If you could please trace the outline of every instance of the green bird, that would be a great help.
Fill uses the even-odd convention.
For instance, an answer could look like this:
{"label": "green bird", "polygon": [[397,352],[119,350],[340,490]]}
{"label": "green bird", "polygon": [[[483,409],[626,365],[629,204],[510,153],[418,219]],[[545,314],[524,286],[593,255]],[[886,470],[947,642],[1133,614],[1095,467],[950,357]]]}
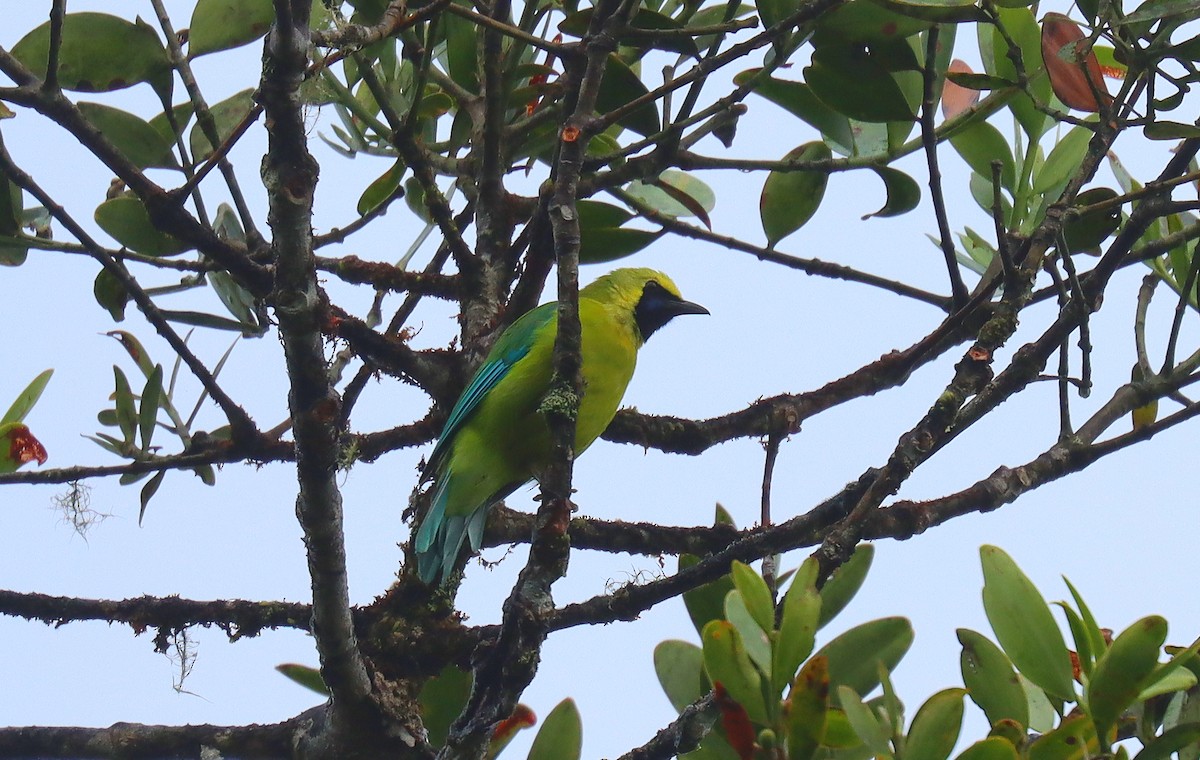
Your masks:
{"label": "green bird", "polygon": [[[550,463],[551,442],[548,424],[537,408],[550,388],[557,323],[557,303],[549,302],[529,311],[504,331],[452,409],[422,477],[434,480],[432,505],[419,526],[415,543],[419,575],[426,584],[448,578],[467,540],[473,553],[479,550],[489,508],[522,485],[541,476]],[[583,388],[577,416],[575,453],[582,453],[612,421],[634,371],[638,350],[655,331],[680,314],[709,314],[706,308],[682,299],[676,286],[665,274],[646,268],[623,268],[601,277],[579,291]]]}

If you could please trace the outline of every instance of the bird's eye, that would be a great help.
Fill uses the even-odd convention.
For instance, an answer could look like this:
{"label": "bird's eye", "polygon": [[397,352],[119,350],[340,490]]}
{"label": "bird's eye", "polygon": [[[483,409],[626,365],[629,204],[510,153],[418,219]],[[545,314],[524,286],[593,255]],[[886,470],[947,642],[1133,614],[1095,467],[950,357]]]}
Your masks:
{"label": "bird's eye", "polygon": [[643,291],[643,296],[649,295],[658,296],[667,294],[666,290],[657,280],[648,280],[645,285]]}

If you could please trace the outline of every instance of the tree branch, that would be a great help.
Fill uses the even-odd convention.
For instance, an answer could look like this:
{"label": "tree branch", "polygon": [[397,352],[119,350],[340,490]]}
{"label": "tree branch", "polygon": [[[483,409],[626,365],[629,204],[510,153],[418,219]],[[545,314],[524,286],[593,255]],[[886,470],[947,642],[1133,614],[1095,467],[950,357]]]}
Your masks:
{"label": "tree branch", "polygon": [[60,727],[24,727],[0,728],[0,758],[126,758],[130,760],[158,760],[165,758],[201,757],[206,746],[226,755],[244,758],[289,758],[293,756],[293,736],[322,709],[315,709],[282,723],[265,725],[223,726],[204,725],[170,726],[118,723],[106,728]]}
{"label": "tree branch", "polygon": [[226,632],[231,641],[258,636],[264,629],[291,628],[307,630],[311,613],[311,606],[296,603],[231,600],[196,601],[174,597],[157,597],[145,596],[122,600],[100,600],[0,590],[0,614],[43,622],[56,628],[71,622],[96,621],[128,624],[139,636],[147,627],[174,632],[194,625],[217,626]]}
{"label": "tree branch", "polygon": [[318,177],[318,165],[307,149],[307,131],[299,89],[304,78],[309,41],[310,2],[306,0],[275,0],[277,22],[266,39],[260,94],[267,118],[269,142],[261,173],[271,202],[268,220],[274,234],[275,282],[273,298],[290,381],[289,404],[296,442],[299,489],[296,512],[304,532],[313,591],[313,632],[321,662],[322,676],[331,693],[335,731],[345,740],[374,714],[370,680],[357,644],[349,603],[341,498],[336,479],[341,454],[339,443],[340,400],[330,384],[321,328],[327,318],[316,280],[311,224],[313,195]]}
{"label": "tree branch", "polygon": [[670,760],[697,748],[700,742],[708,733],[715,718],[714,701],[711,692],[699,700],[685,707],[676,720],[658,732],[653,739],[641,746],[621,756],[618,760]]}

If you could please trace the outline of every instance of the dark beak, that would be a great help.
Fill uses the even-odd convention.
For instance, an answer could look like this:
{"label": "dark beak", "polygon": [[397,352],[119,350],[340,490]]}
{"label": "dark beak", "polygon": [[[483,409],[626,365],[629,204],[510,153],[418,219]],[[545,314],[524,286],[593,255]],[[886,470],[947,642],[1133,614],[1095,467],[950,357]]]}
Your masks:
{"label": "dark beak", "polygon": [[711,315],[710,311],[703,306],[696,303],[680,299],[676,301],[672,301],[665,305],[665,309],[671,311],[673,316],[688,314],[694,314]]}

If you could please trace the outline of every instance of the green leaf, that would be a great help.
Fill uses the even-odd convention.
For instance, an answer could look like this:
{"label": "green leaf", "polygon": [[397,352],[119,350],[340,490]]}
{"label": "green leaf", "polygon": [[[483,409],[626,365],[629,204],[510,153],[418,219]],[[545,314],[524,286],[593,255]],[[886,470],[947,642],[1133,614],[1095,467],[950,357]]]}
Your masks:
{"label": "green leaf", "polygon": [[132,195],[121,195],[103,202],[94,212],[94,219],[102,229],[124,247],[136,252],[153,256],[167,256],[180,253],[190,249],[187,245],[175,238],[155,228],[145,207],[139,198]]}
{"label": "green leaf", "polygon": [[[763,77],[754,84],[753,92],[778,105],[816,129],[840,152],[847,155],[852,154],[855,140],[850,121],[847,117],[823,103],[806,83]],[[733,78],[736,84],[741,85],[757,74],[761,69],[752,69],[740,73]]]}
{"label": "green leaf", "polygon": [[828,41],[857,43],[887,41],[906,38],[932,27],[932,22],[901,15],[870,0],[851,0],[846,3],[820,16],[817,23],[814,41],[818,46]]}
{"label": "green leaf", "polygon": [[1012,720],[1023,727],[1029,724],[1029,709],[1024,689],[1008,658],[1001,649],[983,635],[968,629],[958,629],[957,634],[963,648],[960,658],[962,675],[970,697],[985,713],[989,724],[993,725],[1002,720]]}
{"label": "green leaf", "polygon": [[178,136],[173,129],[165,111],[152,118],[148,123],[160,136],[166,142],[171,146],[175,145],[176,137],[183,134],[183,131],[193,115],[194,107],[189,100],[172,106],[171,114],[174,118],[175,125],[178,129]]}
{"label": "green leaf", "polygon": [[155,366],[145,349],[135,336],[127,331],[119,330],[113,330],[104,334],[117,341],[138,366],[144,376],[148,378],[154,370]]}
{"label": "green leaf", "polygon": [[118,477],[118,481],[121,486],[131,485],[144,479],[151,474],[147,472],[142,472],[140,473],[125,473]]}
{"label": "green leaf", "polygon": [[657,177],[644,181],[646,185],[661,191],[669,198],[685,209],[686,213],[695,216],[711,231],[713,227],[708,213],[715,205],[716,196],[708,185],[690,175],[676,172],[673,178],[669,175],[675,170],[667,170]]}
{"label": "green leaf", "polygon": [[678,170],[669,169],[661,172],[655,180],[637,181],[631,182],[627,189],[628,193],[661,213],[674,217],[700,216],[708,226],[706,215],[715,208],[716,196],[712,189],[704,182],[689,174]]}
{"label": "green leaf", "polygon": [[[1083,212],[1069,217],[1064,221],[1063,234],[1069,254],[1095,250],[1119,227],[1121,220],[1121,206],[1116,204],[1112,204],[1107,207]],[[1074,206],[1078,209],[1108,201],[1118,197],[1118,193],[1110,188],[1098,187],[1081,192],[1076,198]]]}
{"label": "green leaf", "polygon": [[890,149],[890,125],[883,123],[874,123],[851,120],[851,128],[855,134],[855,140],[853,156],[863,157],[868,156],[884,158]]}
{"label": "green leaf", "polygon": [[220,316],[194,311],[161,310],[162,316],[171,321],[201,327],[237,332],[248,337],[256,335],[259,328]]}
{"label": "green leaf", "polygon": [[825,740],[828,714],[830,685],[827,660],[823,657],[812,657],[797,674],[788,695],[790,706],[786,716],[788,756],[789,760],[811,760]]}
{"label": "green leaf", "polygon": [[356,209],[360,216],[365,216],[394,198],[406,170],[406,166],[403,161],[399,159],[381,175],[370,183],[359,198]]}
{"label": "green leaf", "polygon": [[[443,20],[446,38],[446,68],[454,82],[471,92],[478,92],[477,27],[473,22],[452,13],[446,13]],[[460,3],[466,7],[468,3]]]}
{"label": "green leaf", "polygon": [[766,675],[771,669],[771,643],[767,632],[763,630],[746,607],[742,595],[735,590],[727,594],[725,602],[725,617],[737,630],[752,662]]}
{"label": "green leaf", "polygon": [[[96,436],[84,435],[85,438],[92,441],[111,453],[120,456],[124,456],[125,447],[120,440],[106,434],[98,433]],[[0,448],[0,453],[2,453],[2,448]]]}
{"label": "green leaf", "polygon": [[[675,34],[661,36],[651,41],[633,37],[625,37],[621,39],[621,46],[639,49],[654,48],[678,53],[695,58],[699,58],[699,50],[695,41],[691,37]],[[681,22],[661,13],[642,6],[629,22],[629,27],[651,32],[670,31],[679,31],[685,28]],[[589,27],[593,13],[593,8],[587,8],[568,15],[559,25],[558,29],[565,34],[581,38],[585,35]]]}
{"label": "green leaf", "polygon": [[3,417],[0,417],[0,425],[22,422],[41,396],[53,373],[54,369],[47,369],[37,375],[21,392],[7,410]]}
{"label": "green leaf", "polygon": [[704,678],[702,649],[691,643],[679,640],[665,640],[656,646],[653,656],[655,670],[662,688],[675,710],[679,712],[703,696],[708,689]]}
{"label": "green leaf", "polygon": [[[159,92],[170,92],[171,75],[168,56],[156,32],[141,20],[133,23],[112,15],[91,12],[67,13],[63,21],[58,70],[59,84],[65,89],[86,92],[105,92],[125,88],[141,82],[151,82]],[[50,23],[46,22],[27,34],[11,48],[12,55],[41,79],[46,78],[50,37]]]}
{"label": "green leaf", "polygon": [[945,74],[947,79],[964,88],[978,91],[995,90],[1013,86],[1015,83],[1001,78],[985,74],[949,71]]}
{"label": "green leaf", "polygon": [[837,696],[845,715],[856,734],[866,745],[877,758],[891,758],[893,754],[890,744],[890,732],[869,707],[863,703],[858,694],[847,686],[842,685],[837,687]]}
{"label": "green leaf", "polygon": [[1146,0],[1133,11],[1120,20],[1119,24],[1137,24],[1156,21],[1168,17],[1185,15],[1194,18],[1200,9],[1200,0]]}
{"label": "green leaf", "polygon": [[1057,728],[1037,738],[1028,746],[1027,753],[1029,760],[1081,760],[1094,755],[1098,749],[1095,727],[1085,714],[1077,714],[1066,718]]}
{"label": "green leaf", "polygon": [[116,276],[107,269],[102,268],[95,279],[93,287],[94,297],[98,304],[107,310],[115,321],[120,322],[124,320],[125,309],[130,299],[128,292]]}
{"label": "green leaf", "polygon": [[329,692],[320,674],[319,669],[294,663],[286,663],[275,666],[277,671],[294,682],[324,696],[328,696]]}
{"label": "green leaf", "polygon": [[852,119],[869,122],[915,121],[915,115],[907,99],[887,67],[873,56],[867,55],[859,47],[843,46],[818,47],[812,57],[812,64],[804,69],[805,79],[817,97],[828,106]]}
{"label": "green leaf", "polygon": [[1131,705],[1158,663],[1158,657],[1167,634],[1167,622],[1160,616],[1148,616],[1136,622],[1120,634],[1098,659],[1087,686],[1087,698],[1088,712],[1095,724],[1097,733],[1103,736],[1114,725],[1123,711]]}
{"label": "green leaf", "polygon": [[222,302],[242,327],[243,334],[265,334],[265,328],[259,322],[255,309],[255,301],[252,295],[243,287],[227,272],[218,270],[209,273],[207,280]]}
{"label": "green leaf", "polygon": [[828,659],[831,684],[848,686],[859,694],[867,694],[880,683],[879,666],[882,665],[887,672],[892,672],[912,644],[913,632],[910,622],[903,617],[888,617],[867,622],[846,631],[826,644],[816,654]]}
{"label": "green leaf", "polygon": [[887,193],[887,200],[883,207],[877,211],[863,216],[863,220],[875,217],[893,217],[912,211],[919,205],[921,198],[921,192],[919,184],[910,176],[899,170],[889,167],[872,167],[884,182]]}
{"label": "green leaf", "polygon": [[1200,136],[1200,127],[1190,124],[1168,121],[1155,121],[1145,126],[1143,131],[1146,138],[1152,140],[1167,140],[1192,139]]}
{"label": "green leaf", "polygon": [[244,45],[265,35],[275,18],[272,0],[197,0],[191,19],[188,40],[188,56],[193,59],[199,56]]}
{"label": "green leaf", "polygon": [[[732,578],[727,574],[708,583],[684,592],[683,598],[690,617],[698,633],[702,633],[705,627],[710,621],[723,619],[725,596],[734,588]],[[699,563],[701,558],[688,554],[680,554],[677,567],[680,572]]]}
{"label": "green leaf", "polygon": [[753,568],[735,559],[731,564],[731,574],[735,588],[741,597],[746,609],[760,628],[768,633],[775,629],[775,620],[774,605],[770,590],[765,581]]}
{"label": "green leaf", "polygon": [[1005,739],[998,737],[990,737],[974,743],[957,756],[956,760],[1018,760],[1018,755],[1015,746]]}
{"label": "green leaf", "polygon": [[24,221],[23,216],[23,193],[20,187],[6,177],[0,177],[0,236],[10,238],[0,244],[0,265],[9,266],[18,266],[24,263],[27,258],[28,246],[20,242],[23,232]]}
{"label": "green leaf", "polygon": [[215,474],[212,465],[203,465],[191,469],[205,485],[211,486],[215,486]]}
{"label": "green leaf", "polygon": [[619,227],[634,217],[633,213],[622,207],[604,202],[592,200],[578,200],[576,204],[576,210],[582,235],[586,236],[586,231],[607,228],[614,228]]}
{"label": "green leaf", "polygon": [[1160,695],[1188,691],[1200,681],[1194,673],[1186,669],[1180,669],[1160,676],[1157,670],[1147,679],[1134,701],[1135,705]]}
{"label": "green leaf", "polygon": [[578,710],[573,700],[569,698],[559,703],[544,720],[531,746],[527,760],[578,760],[581,754],[582,742],[582,724]]}
{"label": "green leaf", "polygon": [[904,16],[939,23],[959,23],[969,21],[985,21],[988,17],[984,11],[971,0],[879,0],[883,6]]}
{"label": "green leaf", "polygon": [[1200,742],[1200,724],[1191,723],[1174,726],[1152,740],[1135,756],[1133,760],[1169,760],[1173,754],[1190,745]]}
{"label": "green leaf", "polygon": [[1033,190],[1038,193],[1044,193],[1066,182],[1078,169],[1087,151],[1093,132],[1085,127],[1075,126],[1053,148],[1034,179]]}
{"label": "green leaf", "polygon": [[422,722],[425,726],[430,744],[436,748],[444,745],[452,722],[460,714],[468,699],[471,690],[472,678],[470,673],[452,665],[447,665],[437,675],[425,682],[418,696]]}
{"label": "green leaf", "polygon": [[862,587],[873,561],[874,553],[874,545],[865,542],[857,547],[848,561],[835,570],[820,590],[821,602],[821,613],[818,623],[818,629],[823,627],[837,616],[850,602]]}
{"label": "green leaf", "polygon": [[[1143,689],[1136,701],[1143,701],[1153,696],[1183,689],[1189,689],[1200,677],[1196,672],[1200,667],[1200,660],[1196,657],[1200,649],[1200,638],[1189,647],[1185,649],[1169,646],[1164,649],[1173,656],[1168,662],[1158,665],[1143,685]],[[1187,680],[1186,676],[1192,676],[1193,684],[1181,686]],[[1176,676],[1185,676],[1182,680]]]}
{"label": "green leaf", "polygon": [[[0,266],[20,266],[25,262],[28,256],[28,246],[21,244],[17,236],[5,237],[0,235]],[[5,184],[2,180],[0,185]]]}
{"label": "green leaf", "polygon": [[761,685],[761,676],[750,660],[740,636],[733,624],[723,620],[714,620],[705,625],[702,635],[704,662],[710,681],[721,683],[732,698],[744,708],[752,720],[761,724],[769,723]]}
{"label": "green leaf", "polygon": [[115,389],[114,394],[118,424],[123,436],[125,446],[132,445],[135,439],[137,424],[137,414],[131,388],[125,375],[121,369],[114,364]]}
{"label": "green leaf", "polygon": [[774,26],[796,12],[798,4],[793,0],[756,0],[755,6],[763,27],[769,28]]}
{"label": "green leaf", "polygon": [[1028,729],[1035,732],[1046,733],[1053,729],[1059,716],[1054,705],[1044,691],[1030,681],[1024,675],[1019,675],[1021,685],[1025,693],[1028,707],[1029,717]]}
{"label": "green leaf", "polygon": [[193,161],[198,163],[208,158],[219,145],[225,142],[253,108],[252,96],[254,89],[249,87],[210,107],[210,112],[215,124],[218,136],[218,146],[213,146],[198,123],[193,126],[189,134],[189,144]]}
{"label": "green leaf", "polygon": [[[772,654],[772,682],[779,690],[789,682],[800,666],[812,651],[821,610],[821,597],[816,590],[811,574],[802,572],[797,574],[784,598],[778,637],[775,641]],[[805,564],[816,565],[815,560],[809,559]]]}
{"label": "green leaf", "polygon": [[1001,161],[1001,186],[1012,192],[1015,181],[1015,165],[1011,150],[1007,142],[997,129],[986,121],[976,121],[952,135],[950,141],[952,145],[972,170],[990,181],[992,176],[992,161]]}
{"label": "green leaf", "polygon": [[950,755],[957,741],[961,728],[963,713],[963,697],[967,690],[959,688],[949,688],[934,694],[920,707],[912,722],[904,743],[904,760],[946,760]]}
{"label": "green leaf", "polygon": [[[760,216],[764,232],[768,240],[768,246],[773,248],[777,243],[800,228],[811,219],[822,201],[828,178],[827,172],[818,170],[808,171],[772,171],[766,179],[760,199]],[[832,158],[831,150],[822,142],[809,142],[794,149],[783,157],[783,161],[803,162],[825,160]]]}
{"label": "green leaf", "polygon": [[[648,94],[648,90],[637,73],[616,54],[610,54],[607,60],[606,69],[597,95],[596,108],[598,113],[605,114],[622,107],[641,96]],[[653,103],[645,103],[617,121],[621,125],[645,137],[661,131],[661,122],[660,117]]]}
{"label": "green leaf", "polygon": [[161,365],[157,365],[145,384],[141,398],[139,413],[139,430],[141,437],[141,449],[148,452],[152,439],[163,390],[162,383],[163,371]]}
{"label": "green leaf", "polygon": [[1090,641],[1084,624],[1078,613],[1065,602],[1054,602],[1059,606],[1067,620],[1076,648],[1076,655],[1081,673],[1090,677],[1095,658],[1097,654],[1090,649]]}
{"label": "green leaf", "polygon": [[77,107],[86,119],[97,129],[132,163],[139,169],[153,168],[179,168],[171,152],[171,143],[150,124],[133,114],[100,103],[78,102]]}
{"label": "green leaf", "polygon": [[611,262],[631,255],[647,247],[665,233],[661,231],[650,231],[628,228],[601,228],[582,235],[578,257],[581,264],[589,264]]}
{"label": "green leaf", "polygon": [[139,496],[139,506],[138,525],[141,526],[148,504],[159,488],[166,474],[167,470],[161,470],[142,487]]}
{"label": "green leaf", "polygon": [[997,547],[984,545],[980,550],[984,577],[983,601],[986,614],[1002,647],[1019,671],[1053,697],[1066,701],[1074,701],[1072,669],[1064,640],[1046,602],[1033,584],[1009,556]]}
{"label": "green leaf", "polygon": [[[1045,75],[1041,52],[1041,29],[1030,8],[997,8],[997,15],[1006,30],[1020,48],[1023,66],[1029,83],[1029,89],[1038,102],[1044,103],[1050,101],[1051,85],[1049,77]],[[989,24],[978,24],[981,49],[986,43],[994,52],[994,58],[985,57],[985,64],[991,63],[988,73],[1009,81],[1018,81],[1017,72],[1008,54],[1007,43],[998,29]],[[1035,106],[1029,95],[1020,93],[1008,105],[1030,139],[1037,139],[1044,133],[1052,121]]]}

